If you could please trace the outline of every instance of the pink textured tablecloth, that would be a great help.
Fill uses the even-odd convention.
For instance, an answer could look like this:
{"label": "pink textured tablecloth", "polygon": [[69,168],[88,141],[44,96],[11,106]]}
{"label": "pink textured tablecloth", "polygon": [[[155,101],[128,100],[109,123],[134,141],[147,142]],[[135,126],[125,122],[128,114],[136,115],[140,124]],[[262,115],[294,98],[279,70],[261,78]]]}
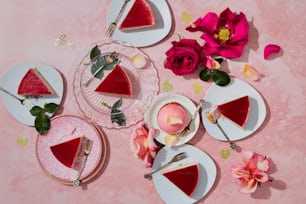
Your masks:
{"label": "pink textured tablecloth", "polygon": [[[270,172],[275,181],[261,185],[252,195],[239,193],[237,181],[230,176],[230,165],[241,163],[241,156],[234,152],[227,160],[220,157],[220,150],[228,148],[228,144],[214,139],[200,126],[199,131],[189,143],[204,151],[214,159],[217,167],[217,178],[212,190],[198,203],[213,203],[217,204],[230,203],[296,203],[305,203],[306,196],[305,189],[306,144],[305,139],[306,125],[306,91],[305,52],[306,2],[301,0],[294,1],[276,0],[265,1],[211,0],[195,0],[191,1],[177,0],[168,0],[173,16],[174,29],[167,38],[158,44],[142,49],[154,62],[158,70],[161,90],[165,80],[174,88],[170,91],[185,95],[194,101],[203,98],[211,82],[201,82],[196,74],[186,77],[175,76],[172,72],[163,68],[164,54],[171,45],[171,41],[179,39],[177,33],[185,37],[198,38],[200,33],[191,33],[184,30],[188,24],[182,20],[182,14],[186,18],[190,15],[193,20],[210,11],[219,13],[229,6],[232,11],[244,12],[250,24],[250,32],[249,41],[241,58],[227,61],[228,70],[231,75],[249,82],[263,97],[267,106],[267,117],[262,127],[251,136],[238,142],[240,146],[269,156],[273,162]],[[107,135],[110,148],[106,165],[95,179],[82,188],[73,188],[59,183],[49,178],[40,167],[35,154],[36,134],[35,129],[24,125],[15,120],[7,111],[2,100],[0,100],[0,128],[1,132],[0,153],[0,193],[1,203],[17,204],[22,203],[112,203],[117,204],[142,203],[151,204],[164,203],[154,188],[153,182],[143,179],[143,174],[151,170],[145,168],[142,161],[134,157],[129,144],[129,137],[134,126],[129,128],[116,130],[103,128],[103,132]],[[0,35],[1,39],[0,50],[0,77],[13,65],[30,61],[37,61],[52,65],[62,73],[66,87],[62,107],[58,113],[82,116],[73,95],[73,73],[85,48],[105,38],[107,10],[111,0],[74,1],[70,0],[62,1],[31,0],[27,1],[15,0],[2,0],[0,4]],[[259,82],[244,79],[242,69],[247,62],[265,75]],[[270,60],[263,60],[264,46],[271,43],[279,44],[283,52]],[[55,45],[55,39],[63,33],[68,41],[66,45]],[[23,147],[15,141],[28,141]],[[195,92],[193,88],[199,86],[203,88]]]}

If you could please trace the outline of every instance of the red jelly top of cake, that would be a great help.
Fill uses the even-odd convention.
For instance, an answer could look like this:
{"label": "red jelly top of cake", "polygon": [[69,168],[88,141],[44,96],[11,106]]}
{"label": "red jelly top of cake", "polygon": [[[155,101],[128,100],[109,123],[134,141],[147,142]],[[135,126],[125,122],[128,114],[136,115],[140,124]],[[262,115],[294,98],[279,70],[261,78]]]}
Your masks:
{"label": "red jelly top of cake", "polygon": [[111,73],[106,76],[105,78],[94,91],[99,92],[114,94],[118,94],[131,96],[132,94],[132,85],[127,73],[124,70],[121,66],[117,64],[114,68]]}
{"label": "red jelly top of cake", "polygon": [[125,31],[130,30],[143,28],[152,27],[156,25],[154,12],[153,11],[149,3],[146,2],[146,0],[135,0],[134,3],[129,11],[127,15],[121,24],[119,28],[120,30]]}
{"label": "red jelly top of cake", "polygon": [[170,181],[174,184],[187,195],[190,196],[194,193],[199,181],[199,167],[198,163],[192,163],[190,164],[178,167],[174,169],[168,170],[162,173],[163,177],[164,176]]}
{"label": "red jelly top of cake", "polygon": [[55,92],[46,80],[41,74],[38,70],[37,68],[30,68],[27,72],[23,77],[19,85],[17,93],[21,95],[48,95],[55,94]]}
{"label": "red jelly top of cake", "polygon": [[248,96],[245,96],[241,97],[223,104],[217,106],[218,110],[219,110],[220,114],[227,118],[241,127],[242,127],[246,124],[248,117],[250,109],[250,105],[249,98]]}
{"label": "red jelly top of cake", "polygon": [[73,168],[75,163],[76,163],[80,154],[82,148],[83,140],[86,137],[79,137],[51,146],[50,147],[50,148],[53,154],[57,159],[59,161],[64,165],[69,168]]}

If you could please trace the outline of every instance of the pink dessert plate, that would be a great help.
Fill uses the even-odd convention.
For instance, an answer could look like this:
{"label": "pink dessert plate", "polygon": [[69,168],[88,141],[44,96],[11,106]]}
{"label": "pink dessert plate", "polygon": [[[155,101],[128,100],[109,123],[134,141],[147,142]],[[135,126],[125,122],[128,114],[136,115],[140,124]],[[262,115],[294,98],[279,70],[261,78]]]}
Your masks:
{"label": "pink dessert plate", "polygon": [[46,135],[42,136],[37,134],[36,150],[36,154],[40,165],[45,172],[52,178],[64,184],[68,185],[72,185],[73,180],[77,178],[77,171],[67,167],[58,161],[51,151],[50,146],[84,135],[84,136],[93,141],[92,149],[88,157],[82,174],[80,179],[82,183],[86,182],[93,178],[99,171],[102,168],[106,158],[107,146],[104,134],[93,124],[81,118],[76,116],[67,115],[57,116],[51,119],[51,127]]}
{"label": "pink dessert plate", "polygon": [[[98,125],[107,128],[115,128],[119,129],[128,127],[143,119],[144,109],[152,99],[159,92],[159,81],[156,69],[153,63],[147,55],[135,47],[129,47],[113,41],[111,40],[107,40],[97,44],[97,45],[101,52],[102,57],[110,55],[114,50],[119,54],[118,58],[120,67],[124,68],[128,75],[132,85],[133,93],[131,96],[124,96],[116,94],[105,94],[94,91],[101,81],[112,71],[108,69],[102,70],[104,75],[100,78],[95,78],[86,86],[82,83],[93,76],[92,65],[90,57],[90,52],[94,45],[87,49],[85,56],[77,66],[74,78],[74,83],[73,85],[75,98],[81,111],[83,112],[85,116]],[[109,106],[113,106],[118,99],[122,99],[122,104],[119,109],[125,115],[126,121],[126,126],[120,126],[116,123],[112,123],[111,116],[114,115],[109,108],[101,104],[105,103]],[[132,63],[131,58],[136,55],[141,55],[146,61],[145,65],[141,68],[138,68]]]}

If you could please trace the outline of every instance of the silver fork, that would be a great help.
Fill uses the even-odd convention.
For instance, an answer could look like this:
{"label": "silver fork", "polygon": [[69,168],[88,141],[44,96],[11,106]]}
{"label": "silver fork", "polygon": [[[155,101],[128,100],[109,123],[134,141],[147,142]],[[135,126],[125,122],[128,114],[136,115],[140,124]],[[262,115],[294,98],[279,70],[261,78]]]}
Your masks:
{"label": "silver fork", "polygon": [[118,53],[114,51],[114,52],[111,53],[111,55],[109,55],[106,57],[104,65],[99,68],[93,73],[92,77],[91,77],[84,81],[82,83],[83,86],[88,86],[89,82],[93,79],[94,79],[95,76],[106,66],[112,63],[118,58],[119,54],[120,53]]}
{"label": "silver fork", "polygon": [[182,152],[178,154],[173,157],[169,162],[164,165],[163,165],[157,169],[149,173],[145,174],[144,173],[144,178],[149,179],[151,178],[153,174],[159,171],[173,163],[181,160],[187,157],[186,153],[184,152]]}
{"label": "silver fork", "polygon": [[20,101],[20,103],[26,107],[31,108],[34,106],[28,99],[24,98],[20,98],[8,91],[0,86],[0,90],[8,94],[14,98]]}
{"label": "silver fork", "polygon": [[201,99],[198,104],[194,113],[185,128],[175,136],[180,137],[182,137],[187,134],[190,130],[190,126],[193,121],[194,121],[199,110],[204,104],[206,102],[202,99]]}
{"label": "silver fork", "polygon": [[115,20],[116,21],[114,21],[109,25],[107,30],[106,32],[106,36],[111,37],[113,33],[117,26],[117,24],[121,17],[127,4],[130,0],[125,0]]}
{"label": "silver fork", "polygon": [[239,152],[241,151],[241,149],[237,144],[230,140],[230,139],[226,133],[223,129],[218,122],[218,118],[214,119],[214,117],[209,117],[209,112],[207,112],[206,115],[207,119],[212,123],[217,125],[217,126],[224,136],[226,140],[227,140],[230,145],[231,149],[236,151]]}
{"label": "silver fork", "polygon": [[80,178],[85,166],[85,163],[89,154],[90,154],[92,147],[92,145],[93,141],[88,139],[86,142],[84,150],[84,155],[80,169],[78,172],[77,177],[73,182],[73,186],[76,187],[78,187],[80,184],[81,183]]}

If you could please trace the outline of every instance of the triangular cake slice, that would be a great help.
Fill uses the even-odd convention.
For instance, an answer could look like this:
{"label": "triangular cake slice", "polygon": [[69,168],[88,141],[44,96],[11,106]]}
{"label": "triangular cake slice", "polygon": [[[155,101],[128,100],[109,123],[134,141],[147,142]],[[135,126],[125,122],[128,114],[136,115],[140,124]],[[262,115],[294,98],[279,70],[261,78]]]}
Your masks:
{"label": "triangular cake slice", "polygon": [[198,163],[190,163],[185,165],[177,167],[176,168],[164,171],[162,174],[164,176],[171,182],[187,195],[192,196],[196,189],[198,185],[199,179],[199,167]]}
{"label": "triangular cake slice", "polygon": [[247,121],[249,115],[250,109],[250,105],[249,98],[248,96],[245,96],[238,98],[225,103],[217,106],[217,108],[220,114],[226,118],[233,122],[242,128],[243,128]]}
{"label": "triangular cake slice", "polygon": [[48,82],[42,75],[37,68],[30,68],[23,77],[19,85],[17,94],[18,93],[20,95],[51,95],[55,94],[55,91],[54,90]]}
{"label": "triangular cake slice", "polygon": [[113,94],[126,95],[131,96],[132,94],[132,85],[130,79],[128,75],[125,71],[120,65],[116,64],[114,68],[105,78],[94,91],[99,92]]}
{"label": "triangular cake slice", "polygon": [[129,11],[127,15],[122,22],[119,28],[121,31],[125,31],[139,29],[145,28],[152,27],[156,26],[156,22],[154,13],[149,3],[144,0],[134,0],[134,3]]}
{"label": "triangular cake slice", "polygon": [[50,146],[51,151],[56,158],[60,162],[67,167],[75,169],[80,165],[80,161],[82,160],[84,145],[85,145],[87,140],[88,140],[86,137],[82,136],[83,137],[78,137],[61,143]]}

